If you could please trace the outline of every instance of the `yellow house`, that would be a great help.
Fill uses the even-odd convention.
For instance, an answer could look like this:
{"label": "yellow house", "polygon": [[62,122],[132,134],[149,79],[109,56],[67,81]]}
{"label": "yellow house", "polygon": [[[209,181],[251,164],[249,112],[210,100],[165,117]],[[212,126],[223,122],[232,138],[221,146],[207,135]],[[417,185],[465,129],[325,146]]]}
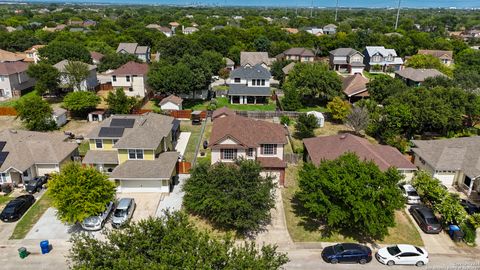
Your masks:
{"label": "yellow house", "polygon": [[107,119],[98,127],[93,130],[87,137],[89,141],[89,149],[82,163],[95,167],[99,170],[109,174],[111,179],[118,183],[118,191],[123,192],[169,192],[172,180],[176,175],[176,165],[179,155],[174,149],[179,133],[179,121],[172,117],[151,113],[141,115],[115,115]]}

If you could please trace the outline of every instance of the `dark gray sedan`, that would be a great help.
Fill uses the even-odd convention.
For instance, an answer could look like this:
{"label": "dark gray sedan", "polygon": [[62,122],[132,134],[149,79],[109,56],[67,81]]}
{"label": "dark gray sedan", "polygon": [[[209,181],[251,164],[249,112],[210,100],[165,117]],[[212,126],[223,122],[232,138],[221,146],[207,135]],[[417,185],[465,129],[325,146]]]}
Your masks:
{"label": "dark gray sedan", "polygon": [[434,214],[432,210],[429,208],[423,205],[410,206],[409,211],[416,221],[419,226],[425,233],[432,234],[437,234],[441,232],[442,228],[441,224]]}

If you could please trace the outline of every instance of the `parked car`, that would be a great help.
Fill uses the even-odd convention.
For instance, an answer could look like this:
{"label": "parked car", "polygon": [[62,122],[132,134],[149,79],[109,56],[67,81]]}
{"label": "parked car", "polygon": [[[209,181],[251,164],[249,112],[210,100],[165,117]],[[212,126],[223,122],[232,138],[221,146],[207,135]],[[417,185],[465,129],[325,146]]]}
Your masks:
{"label": "parked car", "polygon": [[5,222],[12,222],[17,220],[21,218],[26,211],[32,206],[35,201],[35,199],[33,195],[21,195],[8,203],[0,215],[0,219]]}
{"label": "parked car", "polygon": [[41,177],[36,177],[31,180],[26,184],[25,188],[28,193],[32,194],[36,192],[39,192],[42,188],[47,182],[48,178],[47,176],[39,176]]}
{"label": "parked car", "polygon": [[324,261],[334,264],[339,263],[357,263],[364,264],[370,262],[372,258],[372,254],[371,249],[366,246],[358,244],[352,243],[343,243],[335,245],[326,247],[322,252],[322,257]]}
{"label": "parked car", "polygon": [[433,234],[437,234],[441,232],[442,228],[441,224],[435,216],[432,210],[429,208],[425,206],[420,205],[410,206],[409,211],[414,218],[421,229],[426,233]]}
{"label": "parked car", "polygon": [[124,198],[120,199],[116,208],[113,215],[112,221],[112,225],[114,228],[118,228],[128,223],[131,218],[136,207],[136,206],[135,202],[133,198]]}
{"label": "parked car", "polygon": [[92,216],[85,219],[81,224],[82,228],[85,230],[93,231],[102,229],[108,219],[114,208],[114,204],[113,202],[109,202],[106,206],[106,207],[105,211],[96,216]]}
{"label": "parked car", "polygon": [[402,190],[402,195],[406,198],[407,204],[419,204],[421,203],[420,198],[417,192],[413,186],[409,184],[404,185],[400,186],[401,192]]}
{"label": "parked car", "polygon": [[376,257],[379,262],[386,265],[391,266],[398,264],[399,265],[410,265],[423,266],[428,264],[429,260],[427,251],[425,249],[411,245],[403,244],[391,246],[380,249],[376,254]]}
{"label": "parked car", "polygon": [[469,201],[464,199],[461,199],[461,204],[469,215],[471,215],[475,213],[480,213],[480,206],[476,205]]}

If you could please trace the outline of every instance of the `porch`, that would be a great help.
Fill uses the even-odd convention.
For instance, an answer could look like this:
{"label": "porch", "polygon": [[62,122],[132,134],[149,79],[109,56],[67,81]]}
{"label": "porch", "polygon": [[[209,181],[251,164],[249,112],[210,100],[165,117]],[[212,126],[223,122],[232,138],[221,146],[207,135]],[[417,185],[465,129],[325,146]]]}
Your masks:
{"label": "porch", "polygon": [[268,102],[268,96],[230,96],[230,104],[267,104]]}

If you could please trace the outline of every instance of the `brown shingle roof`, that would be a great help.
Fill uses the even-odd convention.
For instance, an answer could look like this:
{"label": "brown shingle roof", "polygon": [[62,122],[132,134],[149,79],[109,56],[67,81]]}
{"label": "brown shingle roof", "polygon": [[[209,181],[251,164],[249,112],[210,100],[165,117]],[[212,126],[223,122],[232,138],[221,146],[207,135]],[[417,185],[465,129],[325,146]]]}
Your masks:
{"label": "brown shingle roof", "polygon": [[231,110],[226,107],[222,107],[222,108],[217,109],[213,112],[212,116],[212,120],[216,120],[214,119],[221,117],[222,115],[224,116],[228,116],[235,115],[235,112]]}
{"label": "brown shingle roof", "polygon": [[100,61],[104,58],[104,55],[98,52],[91,51],[93,52],[90,52],[91,57],[93,60]]}
{"label": "brown shingle roof", "polygon": [[283,161],[277,157],[258,157],[257,160],[261,165],[264,168],[286,168],[287,166],[286,162]]}
{"label": "brown shingle roof", "polygon": [[24,62],[2,62],[4,63],[0,63],[0,75],[10,75],[22,72],[25,72],[28,68],[28,64]]}
{"label": "brown shingle roof", "polygon": [[[366,84],[370,81],[369,80],[361,75],[357,73],[357,74],[343,78],[342,88],[344,93],[349,97],[358,95],[359,94],[363,93],[363,96],[368,96],[368,92]],[[366,91],[366,95],[365,94]]]}
{"label": "brown shingle roof", "polygon": [[113,71],[112,75],[146,75],[148,72],[148,64],[144,63],[139,63],[132,61],[130,61],[117,69]]}
{"label": "brown shingle roof", "polygon": [[387,170],[388,168],[393,166],[399,169],[403,169],[416,170],[416,167],[409,161],[396,149],[390,146],[372,144],[365,139],[349,134],[341,134],[337,135],[304,139],[303,142],[313,163],[318,165],[323,160],[332,160],[337,158],[343,154],[349,152],[355,153],[360,159],[373,161],[381,170]]}
{"label": "brown shingle roof", "polygon": [[10,62],[21,61],[26,58],[26,56],[25,54],[15,53],[0,49],[0,62]]}
{"label": "brown shingle roof", "polygon": [[249,118],[236,115],[228,116],[227,117],[219,118],[214,121],[210,141],[210,146],[214,146],[226,138],[230,138],[236,141],[240,144],[250,147],[257,147],[261,144],[287,144],[286,131],[284,127],[278,124],[268,122],[260,120],[256,120]]}
{"label": "brown shingle roof", "polygon": [[165,98],[161,100],[159,104],[162,105],[166,104],[167,102],[171,102],[177,105],[181,105],[183,101],[183,99],[179,97],[172,94]]}
{"label": "brown shingle roof", "polygon": [[395,72],[395,73],[403,78],[411,80],[415,82],[421,82],[425,81],[425,79],[434,77],[439,76],[445,76],[444,74],[439,71],[435,69],[421,69],[409,68],[411,67],[400,70]]}
{"label": "brown shingle roof", "polygon": [[453,51],[437,50],[418,50],[418,54],[429,55],[431,55],[438,58],[443,57],[445,56],[446,58],[453,59]]}
{"label": "brown shingle roof", "polygon": [[294,47],[296,48],[291,48],[283,52],[284,55],[291,55],[305,57],[314,57],[315,55],[312,50],[306,48]]}

